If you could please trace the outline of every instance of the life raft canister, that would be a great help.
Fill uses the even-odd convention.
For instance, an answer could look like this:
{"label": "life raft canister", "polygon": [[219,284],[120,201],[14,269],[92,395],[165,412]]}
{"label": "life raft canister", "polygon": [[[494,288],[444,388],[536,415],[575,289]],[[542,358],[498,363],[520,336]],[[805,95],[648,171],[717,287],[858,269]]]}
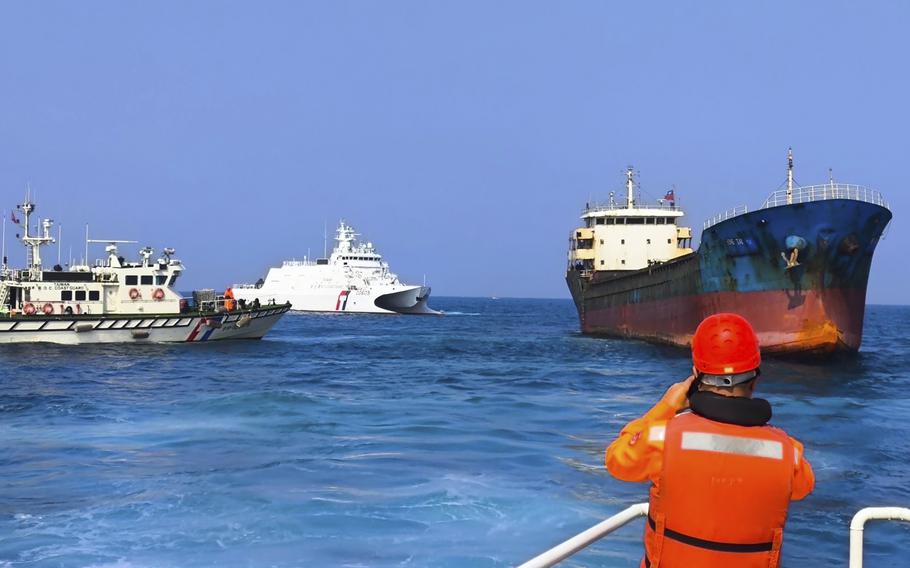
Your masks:
{"label": "life raft canister", "polygon": [[784,527],[790,500],[793,473],[798,453],[786,433],[771,426],[740,426],[715,422],[689,412],[674,417],[667,423],[664,442],[663,466],[659,484],[652,486],[648,522],[645,529],[646,566],[668,568],[698,566],[723,566],[733,568],[778,568]]}
{"label": "life raft canister", "polygon": [[163,300],[165,296],[165,292],[161,288],[157,288],[153,293],[153,299],[157,301]]}
{"label": "life raft canister", "polygon": [[54,310],[53,306],[49,303],[45,303],[47,304],[44,304],[42,310],[45,315],[49,315],[53,314]]}
{"label": "life raft canister", "polygon": [[130,299],[134,300],[138,299],[141,295],[138,289],[136,288],[131,288],[129,291],[129,295]]}
{"label": "life raft canister", "polygon": [[26,315],[34,315],[37,311],[35,306],[31,303],[26,303],[23,307],[23,313]]}

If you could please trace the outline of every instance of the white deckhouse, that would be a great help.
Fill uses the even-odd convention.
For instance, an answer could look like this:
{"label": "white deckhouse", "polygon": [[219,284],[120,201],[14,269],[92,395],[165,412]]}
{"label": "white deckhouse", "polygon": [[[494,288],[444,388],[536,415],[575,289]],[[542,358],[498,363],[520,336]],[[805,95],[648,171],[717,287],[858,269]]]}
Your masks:
{"label": "white deckhouse", "polygon": [[628,271],[637,270],[691,253],[691,228],[677,225],[677,220],[685,215],[671,200],[641,207],[634,198],[635,181],[631,166],[626,173],[626,187],[627,197],[625,203],[617,203],[612,195],[608,203],[588,204],[580,216],[585,225],[574,230],[571,235],[568,257],[568,267],[588,275],[598,272]]}

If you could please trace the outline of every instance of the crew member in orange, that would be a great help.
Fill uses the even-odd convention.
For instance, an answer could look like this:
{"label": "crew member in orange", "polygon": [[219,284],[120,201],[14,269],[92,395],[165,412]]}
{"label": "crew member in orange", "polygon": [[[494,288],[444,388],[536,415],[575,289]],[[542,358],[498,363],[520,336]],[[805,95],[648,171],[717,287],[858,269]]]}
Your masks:
{"label": "crew member in orange", "polygon": [[231,286],[225,290],[224,297],[224,306],[227,311],[233,311],[235,307],[235,302],[233,292]]}
{"label": "crew member in orange", "polygon": [[790,501],[803,499],[814,489],[814,472],[803,454],[803,445],[779,429],[768,425],[772,412],[768,401],[751,397],[759,377],[761,361],[758,340],[750,324],[737,314],[723,313],[707,317],[698,327],[692,339],[693,375],[669,388],[658,403],[642,417],[627,424],[606,451],[606,467],[614,477],[624,481],[651,481],[649,512],[644,535],[645,555],[640,566],[652,568],[778,567],[784,527]]}

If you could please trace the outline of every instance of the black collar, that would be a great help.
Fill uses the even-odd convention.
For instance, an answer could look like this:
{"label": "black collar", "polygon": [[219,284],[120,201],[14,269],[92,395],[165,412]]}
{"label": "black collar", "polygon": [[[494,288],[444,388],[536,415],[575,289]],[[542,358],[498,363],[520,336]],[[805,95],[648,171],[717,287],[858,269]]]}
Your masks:
{"label": "black collar", "polygon": [[763,426],[772,418],[772,410],[769,402],[765,399],[742,397],[733,397],[721,395],[707,391],[698,391],[689,398],[690,408],[696,414],[714,421],[743,426]]}

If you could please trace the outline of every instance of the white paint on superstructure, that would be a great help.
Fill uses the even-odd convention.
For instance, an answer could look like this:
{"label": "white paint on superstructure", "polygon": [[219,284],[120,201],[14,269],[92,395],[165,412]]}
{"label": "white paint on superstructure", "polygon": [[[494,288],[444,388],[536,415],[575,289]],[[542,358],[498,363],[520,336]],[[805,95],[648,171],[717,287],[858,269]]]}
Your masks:
{"label": "white paint on superstructure", "polygon": [[569,268],[586,272],[637,270],[691,253],[691,229],[677,225],[677,220],[685,215],[673,202],[663,202],[641,208],[634,198],[634,176],[631,166],[626,173],[626,200],[624,204],[617,203],[612,196],[607,204],[588,204],[581,217],[585,225],[576,229],[570,237]]}

